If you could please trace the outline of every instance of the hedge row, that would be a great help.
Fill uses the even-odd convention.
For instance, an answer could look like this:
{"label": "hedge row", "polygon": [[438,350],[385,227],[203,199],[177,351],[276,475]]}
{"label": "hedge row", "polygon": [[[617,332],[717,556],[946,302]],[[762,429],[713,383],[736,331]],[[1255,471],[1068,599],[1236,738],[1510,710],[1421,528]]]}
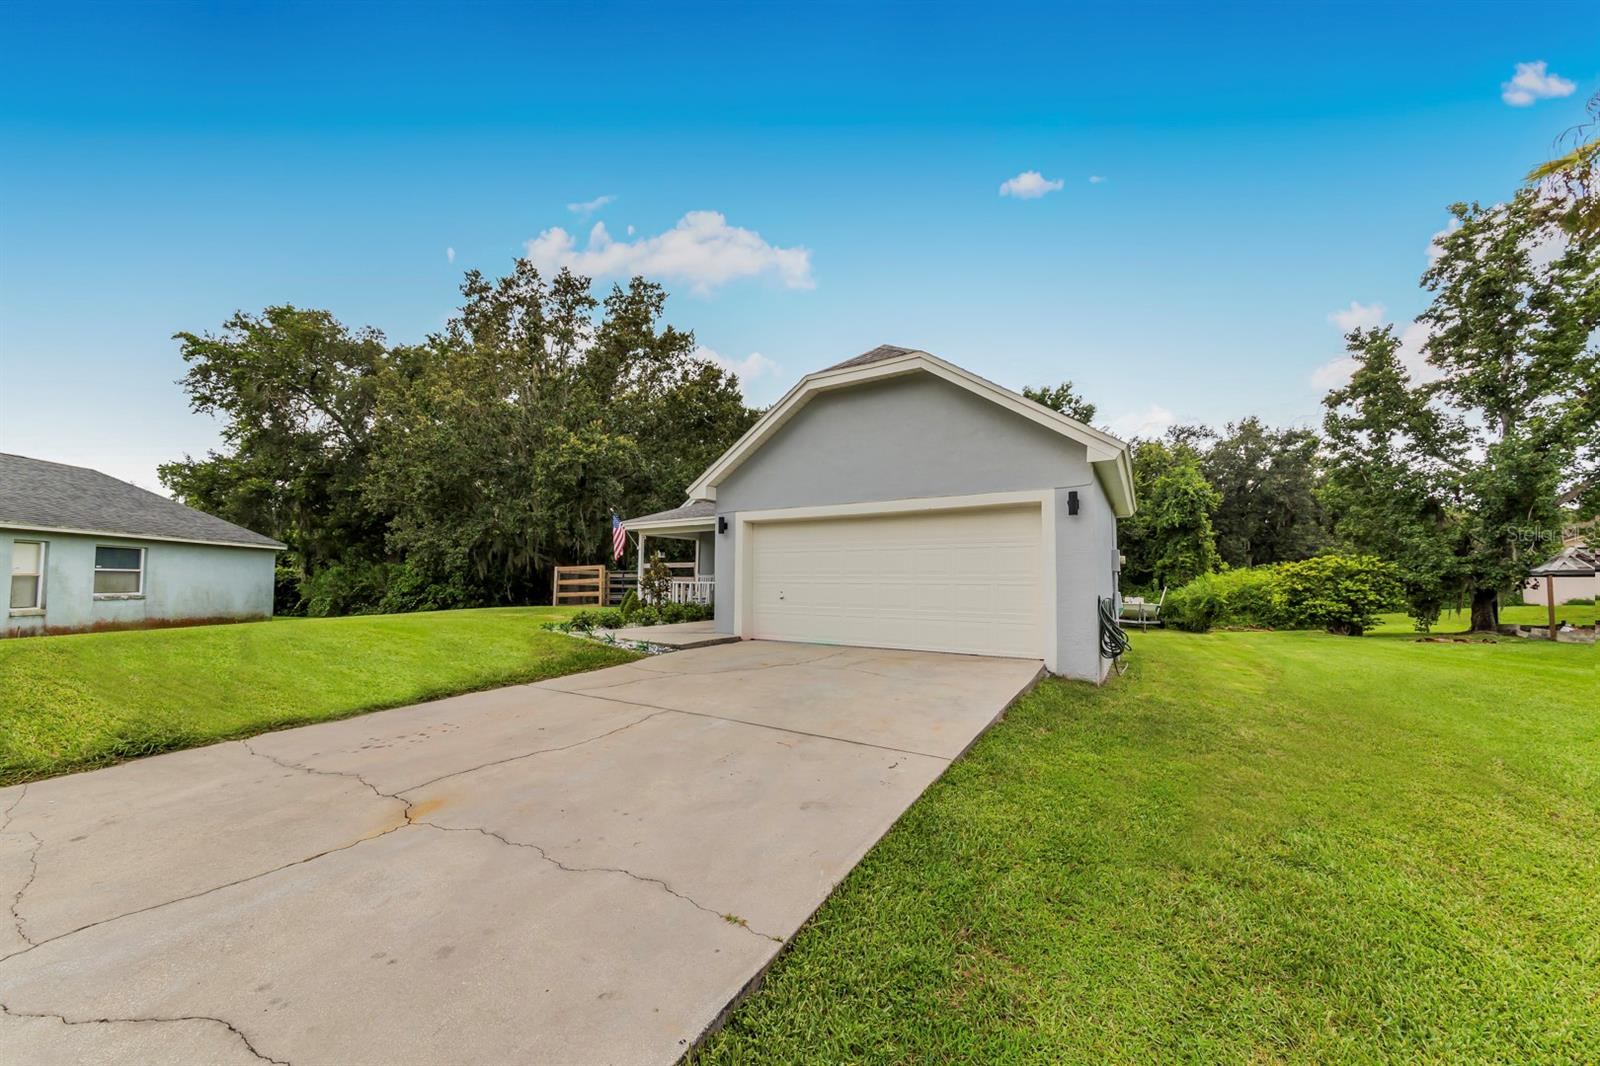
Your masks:
{"label": "hedge row", "polygon": [[649,626],[699,621],[713,618],[713,606],[706,604],[685,604],[668,602],[657,605],[640,604],[629,608],[608,608],[578,611],[566,624],[568,628],[586,631],[594,629],[614,629],[629,626]]}
{"label": "hedge row", "polygon": [[1373,625],[1381,612],[1402,609],[1403,591],[1395,566],[1374,557],[1327,555],[1296,562],[1209,573],[1169,593],[1161,614],[1169,624],[1184,630],[1204,631],[1217,626],[1239,626],[1284,629],[1324,628],[1333,633],[1358,635]]}

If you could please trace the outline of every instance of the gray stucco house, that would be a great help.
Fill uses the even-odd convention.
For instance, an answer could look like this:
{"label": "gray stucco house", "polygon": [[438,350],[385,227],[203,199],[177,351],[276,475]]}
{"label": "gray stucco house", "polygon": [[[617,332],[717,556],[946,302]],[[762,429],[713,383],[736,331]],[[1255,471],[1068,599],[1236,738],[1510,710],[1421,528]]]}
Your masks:
{"label": "gray stucco house", "polygon": [[1099,654],[1099,598],[1118,596],[1117,519],[1134,513],[1131,458],[1127,444],[920,350],[882,346],[804,378],[690,486],[684,506],[626,522],[640,538],[642,559],[652,536],[691,539],[696,543],[696,573],[679,584],[692,597],[714,599],[716,630],[741,637],[1040,658],[1054,674],[1101,681],[1110,666]]}
{"label": "gray stucco house", "polygon": [[0,637],[139,626],[262,619],[272,616],[275,556],[284,544],[93,470],[0,453],[0,571],[9,575],[8,611]]}

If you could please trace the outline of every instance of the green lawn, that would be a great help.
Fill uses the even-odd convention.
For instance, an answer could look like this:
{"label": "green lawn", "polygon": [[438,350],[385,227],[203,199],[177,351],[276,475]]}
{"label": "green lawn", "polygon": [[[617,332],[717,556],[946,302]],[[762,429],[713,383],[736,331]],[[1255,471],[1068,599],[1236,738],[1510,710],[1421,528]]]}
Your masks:
{"label": "green lawn", "polygon": [[[1542,605],[1503,606],[1500,618],[1504,623],[1545,626],[1548,620],[1548,608]],[[1592,605],[1557,605],[1557,622],[1565,621],[1575,626],[1592,626],[1596,624],[1596,608]],[[1453,611],[1444,611],[1438,623],[1431,631],[1435,634],[1452,634],[1467,631],[1470,621],[1469,613]],[[1413,634],[1413,623],[1405,613],[1393,613],[1380,616],[1380,624],[1373,632],[1382,633]]]}
{"label": "green lawn", "polygon": [[0,655],[0,786],[137,757],[469,691],[546,678],[629,661],[636,654],[542,630],[539,624],[571,615],[571,608],[515,608],[330,619],[282,619],[262,623],[2,640]]}
{"label": "green lawn", "polygon": [[820,910],[757,991],[695,1058],[706,1063],[869,1062],[1592,1062],[1600,1060],[1600,675],[1594,648],[1507,639],[1494,644],[1419,643],[1402,637],[1335,638],[1320,633],[1136,633],[1130,673],[1105,688],[1053,681],[1042,684],[921,799]]}

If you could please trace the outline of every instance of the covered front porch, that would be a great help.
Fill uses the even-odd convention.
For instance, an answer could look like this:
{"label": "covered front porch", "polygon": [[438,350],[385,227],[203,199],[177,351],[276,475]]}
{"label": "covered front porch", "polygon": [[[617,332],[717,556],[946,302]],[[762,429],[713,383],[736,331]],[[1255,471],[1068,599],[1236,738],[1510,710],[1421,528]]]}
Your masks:
{"label": "covered front porch", "polygon": [[713,500],[697,500],[673,509],[626,520],[624,524],[637,543],[637,571],[641,586],[653,547],[650,542],[661,539],[692,542],[694,547],[693,561],[689,562],[670,562],[666,564],[673,574],[668,594],[669,602],[711,604],[715,602],[716,584],[715,535],[717,519]]}

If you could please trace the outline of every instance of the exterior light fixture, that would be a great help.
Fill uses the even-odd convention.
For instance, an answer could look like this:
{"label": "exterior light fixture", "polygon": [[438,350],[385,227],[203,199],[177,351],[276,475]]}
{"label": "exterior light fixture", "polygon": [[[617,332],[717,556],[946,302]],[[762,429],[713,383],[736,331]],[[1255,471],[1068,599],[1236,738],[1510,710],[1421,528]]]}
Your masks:
{"label": "exterior light fixture", "polygon": [[1078,492],[1075,490],[1069,490],[1067,498],[1067,512],[1069,516],[1074,516],[1078,515],[1080,506]]}

